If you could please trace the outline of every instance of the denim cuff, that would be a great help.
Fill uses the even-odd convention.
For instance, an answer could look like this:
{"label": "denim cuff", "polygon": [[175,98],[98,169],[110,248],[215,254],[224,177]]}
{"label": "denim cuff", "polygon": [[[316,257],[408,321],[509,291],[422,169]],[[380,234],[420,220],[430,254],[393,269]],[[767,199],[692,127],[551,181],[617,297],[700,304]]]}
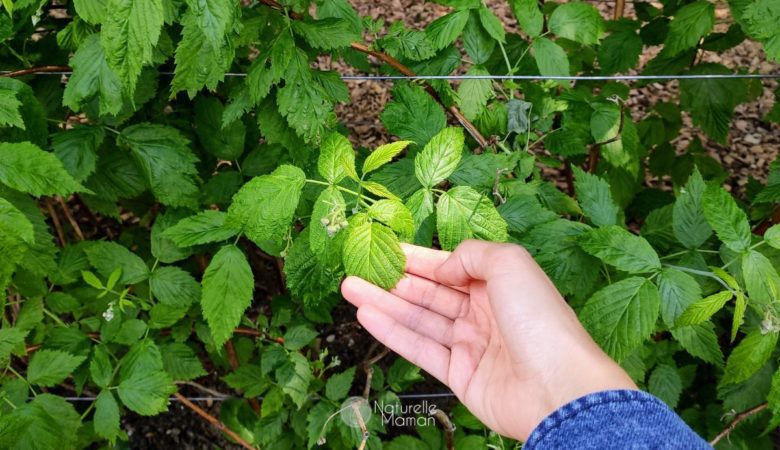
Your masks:
{"label": "denim cuff", "polygon": [[544,419],[533,431],[523,447],[524,450],[558,448],[679,448],[706,449],[711,447],[692,430],[665,404],[657,398],[645,392],[636,390],[612,390],[593,393],[579,398],[563,406]]}

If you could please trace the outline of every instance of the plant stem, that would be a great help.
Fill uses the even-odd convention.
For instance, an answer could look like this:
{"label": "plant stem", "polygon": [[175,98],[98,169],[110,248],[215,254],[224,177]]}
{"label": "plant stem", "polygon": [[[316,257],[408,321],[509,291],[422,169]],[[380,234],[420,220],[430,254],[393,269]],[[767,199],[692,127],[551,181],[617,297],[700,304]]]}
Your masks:
{"label": "plant stem", "polygon": [[710,278],[714,279],[718,282],[725,288],[734,295],[738,294],[728,285],[728,284],[715,274],[712,272],[707,271],[703,271],[682,266],[678,266],[669,264],[664,264],[664,266],[693,274]]}
{"label": "plant stem", "polygon": [[44,307],[43,309],[42,309],[45,314],[51,318],[60,325],[66,327],[69,326],[65,323],[57,316]]}

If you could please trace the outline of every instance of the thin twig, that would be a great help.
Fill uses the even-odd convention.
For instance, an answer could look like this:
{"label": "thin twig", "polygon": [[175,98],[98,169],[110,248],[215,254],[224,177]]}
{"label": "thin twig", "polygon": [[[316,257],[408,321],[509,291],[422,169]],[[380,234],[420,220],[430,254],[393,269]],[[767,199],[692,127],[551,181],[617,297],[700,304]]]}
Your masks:
{"label": "thin twig", "polygon": [[598,165],[600,154],[600,147],[617,141],[617,140],[621,139],[624,125],[624,105],[621,101],[620,106],[620,111],[619,126],[615,136],[602,142],[595,143],[591,145],[588,161],[588,173],[594,173]]}
{"label": "thin twig", "polygon": [[63,210],[66,217],[69,222],[73,228],[75,233],[80,240],[85,240],[84,235],[78,223],[75,219],[65,201],[61,196],[56,196],[57,200]]}
{"label": "thin twig", "polygon": [[198,390],[206,393],[216,397],[227,398],[232,397],[228,395],[207,387],[199,383],[192,381],[177,381],[176,384],[181,385],[185,385],[190,386]]}
{"label": "thin twig", "polygon": [[38,73],[55,72],[64,72],[72,70],[67,66],[40,66],[38,67],[34,67],[0,74],[0,77],[7,77],[11,78],[34,74]]}
{"label": "thin twig", "polygon": [[625,0],[616,0],[615,9],[613,17],[614,20],[618,20],[623,17],[624,13],[625,4]]}
{"label": "thin twig", "polygon": [[439,422],[443,427],[445,435],[446,446],[447,450],[455,450],[454,440],[454,436],[455,426],[451,421],[446,413],[442,410],[437,408],[433,415]]}
{"label": "thin twig", "polygon": [[780,206],[775,208],[772,214],[761,222],[753,229],[753,233],[759,236],[763,236],[768,229],[775,224],[780,223]]}
{"label": "thin twig", "polygon": [[741,422],[754,415],[762,411],[767,408],[768,404],[767,403],[763,403],[759,405],[736,415],[733,421],[711,441],[709,444],[714,447],[717,443],[730,434]]}
{"label": "thin twig", "polygon": [[257,450],[253,446],[240,437],[239,435],[229,428],[222,422],[201,408],[190,401],[178,392],[177,392],[173,394],[181,403],[196,413],[212,425],[229,436],[231,438],[238,444],[248,450]]}
{"label": "thin twig", "polygon": [[47,198],[43,202],[51,219],[60,243],[60,247],[64,247],[67,243],[63,229],[61,223],[57,214],[53,207],[51,200]]}

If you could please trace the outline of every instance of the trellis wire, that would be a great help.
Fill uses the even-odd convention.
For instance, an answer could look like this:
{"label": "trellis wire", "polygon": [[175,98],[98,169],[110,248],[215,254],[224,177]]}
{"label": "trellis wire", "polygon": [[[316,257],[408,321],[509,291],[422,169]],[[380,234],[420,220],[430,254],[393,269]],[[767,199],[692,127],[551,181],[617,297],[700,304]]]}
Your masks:
{"label": "trellis wire", "polygon": [[[780,79],[780,73],[770,73],[768,74],[697,74],[643,75],[584,75],[562,76],[526,75],[417,75],[413,76],[395,75],[340,75],[341,79],[345,81],[428,80],[478,80],[482,79],[493,80],[552,81],[621,81],[644,80],[709,79]],[[28,75],[72,75],[73,71],[53,71],[51,72],[37,72]],[[225,74],[226,77],[246,77],[248,73],[230,72]],[[174,76],[175,72],[163,71],[159,75]],[[0,71],[0,76],[11,74],[14,71]]]}
{"label": "trellis wire", "polygon": [[[445,398],[453,398],[457,396],[453,393],[449,392],[443,393],[434,393],[402,394],[396,395],[400,399],[422,399]],[[219,402],[234,398],[239,399],[243,397],[227,396],[212,396],[184,397],[190,401],[208,401]],[[94,401],[98,398],[94,396],[83,396],[79,397],[61,397],[65,400],[71,402],[90,402]],[[169,401],[174,402],[180,401],[174,396],[169,397]],[[262,401],[264,397],[256,397],[257,401]]]}

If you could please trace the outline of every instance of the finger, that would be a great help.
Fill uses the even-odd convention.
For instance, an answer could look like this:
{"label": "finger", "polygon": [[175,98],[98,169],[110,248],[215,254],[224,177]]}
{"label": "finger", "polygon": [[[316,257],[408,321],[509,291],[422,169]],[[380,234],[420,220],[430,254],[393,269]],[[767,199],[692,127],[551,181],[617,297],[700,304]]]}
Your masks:
{"label": "finger", "polygon": [[532,281],[540,275],[545,275],[527,251],[520,246],[512,244],[501,244],[475,240],[467,240],[460,244],[447,260],[438,266],[435,270],[435,279],[444,284],[459,286],[466,285],[475,280],[490,281],[491,279],[502,278],[508,275],[521,284],[525,281]]}
{"label": "finger", "polygon": [[342,285],[342,293],[345,298],[358,308],[368,305],[373,306],[402,324],[407,328],[423,335],[447,347],[451,346],[453,321],[439,314],[409,302],[390,293],[358,277],[348,277]]}
{"label": "finger", "polygon": [[448,259],[451,253],[443,251],[402,243],[401,247],[406,256],[406,267],[405,272],[417,275],[421,277],[436,281],[435,274],[435,270]]}
{"label": "finger", "polygon": [[440,381],[446,384],[449,370],[449,350],[440,344],[421,334],[409,329],[384,312],[372,305],[368,304],[359,308],[357,314],[358,320],[368,332],[385,345],[412,363],[417,365]]}
{"label": "finger", "polygon": [[454,319],[464,314],[468,309],[469,296],[462,292],[448,287],[440,283],[415,275],[407,273],[390,292],[399,297],[450,319]]}

